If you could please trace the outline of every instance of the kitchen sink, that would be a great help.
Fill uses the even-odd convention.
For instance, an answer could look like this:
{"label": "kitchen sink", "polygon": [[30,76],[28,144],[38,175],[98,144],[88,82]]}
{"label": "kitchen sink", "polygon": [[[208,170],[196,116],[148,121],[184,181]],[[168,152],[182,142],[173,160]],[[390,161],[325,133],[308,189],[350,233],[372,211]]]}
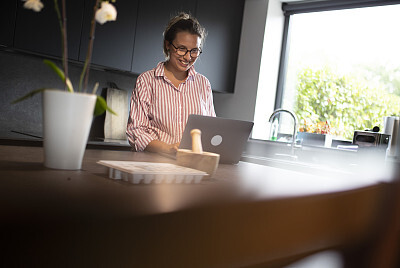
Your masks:
{"label": "kitchen sink", "polygon": [[283,157],[279,155],[274,158],[258,156],[248,155],[242,155],[241,161],[263,165],[272,167],[301,172],[318,175],[336,174],[350,173],[349,169],[338,168],[328,165],[312,163],[313,162],[306,162],[284,156]]}
{"label": "kitchen sink", "polygon": [[242,156],[241,161],[264,165],[272,167],[285,169],[313,174],[322,175],[330,174],[334,175],[346,173],[368,173],[368,175],[375,173],[379,173],[385,166],[385,158],[383,153],[372,150],[366,150],[360,151],[314,146],[305,146],[295,145],[293,149],[290,142],[286,142],[268,141],[260,140],[250,139]]}

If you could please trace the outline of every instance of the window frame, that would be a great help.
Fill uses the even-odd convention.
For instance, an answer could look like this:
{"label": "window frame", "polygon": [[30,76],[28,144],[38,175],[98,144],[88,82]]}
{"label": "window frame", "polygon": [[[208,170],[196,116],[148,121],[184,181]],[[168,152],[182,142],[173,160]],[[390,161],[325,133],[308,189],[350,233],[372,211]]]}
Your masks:
{"label": "window frame", "polygon": [[284,27],[282,41],[281,53],[278,74],[277,86],[274,109],[282,108],[282,104],[288,60],[290,39],[290,23],[291,15],[314,12],[319,12],[337,10],[350,9],[368,7],[391,5],[400,4],[400,0],[316,0],[318,1],[306,2],[302,1],[294,2],[286,2],[282,3],[282,9],[284,16]]}

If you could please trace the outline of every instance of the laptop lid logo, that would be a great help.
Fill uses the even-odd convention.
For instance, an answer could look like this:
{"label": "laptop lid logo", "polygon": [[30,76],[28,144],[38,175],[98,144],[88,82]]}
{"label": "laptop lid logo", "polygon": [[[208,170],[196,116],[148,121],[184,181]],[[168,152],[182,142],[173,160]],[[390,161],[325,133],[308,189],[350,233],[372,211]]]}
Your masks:
{"label": "laptop lid logo", "polygon": [[217,135],[213,136],[211,140],[211,144],[214,146],[217,146],[221,144],[222,142],[222,136],[220,135]]}

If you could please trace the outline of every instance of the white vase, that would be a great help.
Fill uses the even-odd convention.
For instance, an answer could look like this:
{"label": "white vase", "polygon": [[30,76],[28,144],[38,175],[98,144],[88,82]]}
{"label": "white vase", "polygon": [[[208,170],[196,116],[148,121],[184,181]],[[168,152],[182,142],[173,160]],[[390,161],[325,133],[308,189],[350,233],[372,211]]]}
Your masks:
{"label": "white vase", "polygon": [[43,144],[44,148],[44,166],[56,169],[77,170],[81,169],[82,161],[86,146],[93,117],[93,113],[97,95],[81,93],[71,93],[61,90],[53,90],[49,89],[44,91],[43,96],[43,130],[44,140]]}

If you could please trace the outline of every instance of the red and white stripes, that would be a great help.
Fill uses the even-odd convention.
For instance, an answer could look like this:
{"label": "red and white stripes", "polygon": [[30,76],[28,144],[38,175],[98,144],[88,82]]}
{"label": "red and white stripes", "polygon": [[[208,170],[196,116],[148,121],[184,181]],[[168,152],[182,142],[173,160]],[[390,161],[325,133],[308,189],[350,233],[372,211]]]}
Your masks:
{"label": "red and white stripes", "polygon": [[164,63],[161,62],[152,70],[145,72],[138,77],[134,91],[133,89],[130,105],[130,114],[126,132],[130,143],[136,151],[143,151],[148,144],[153,140],[159,140],[171,144],[180,142],[189,114],[197,114],[215,116],[211,86],[207,78],[195,71],[193,65],[189,70],[188,78],[176,88],[168,79],[165,75],[164,70]]}

